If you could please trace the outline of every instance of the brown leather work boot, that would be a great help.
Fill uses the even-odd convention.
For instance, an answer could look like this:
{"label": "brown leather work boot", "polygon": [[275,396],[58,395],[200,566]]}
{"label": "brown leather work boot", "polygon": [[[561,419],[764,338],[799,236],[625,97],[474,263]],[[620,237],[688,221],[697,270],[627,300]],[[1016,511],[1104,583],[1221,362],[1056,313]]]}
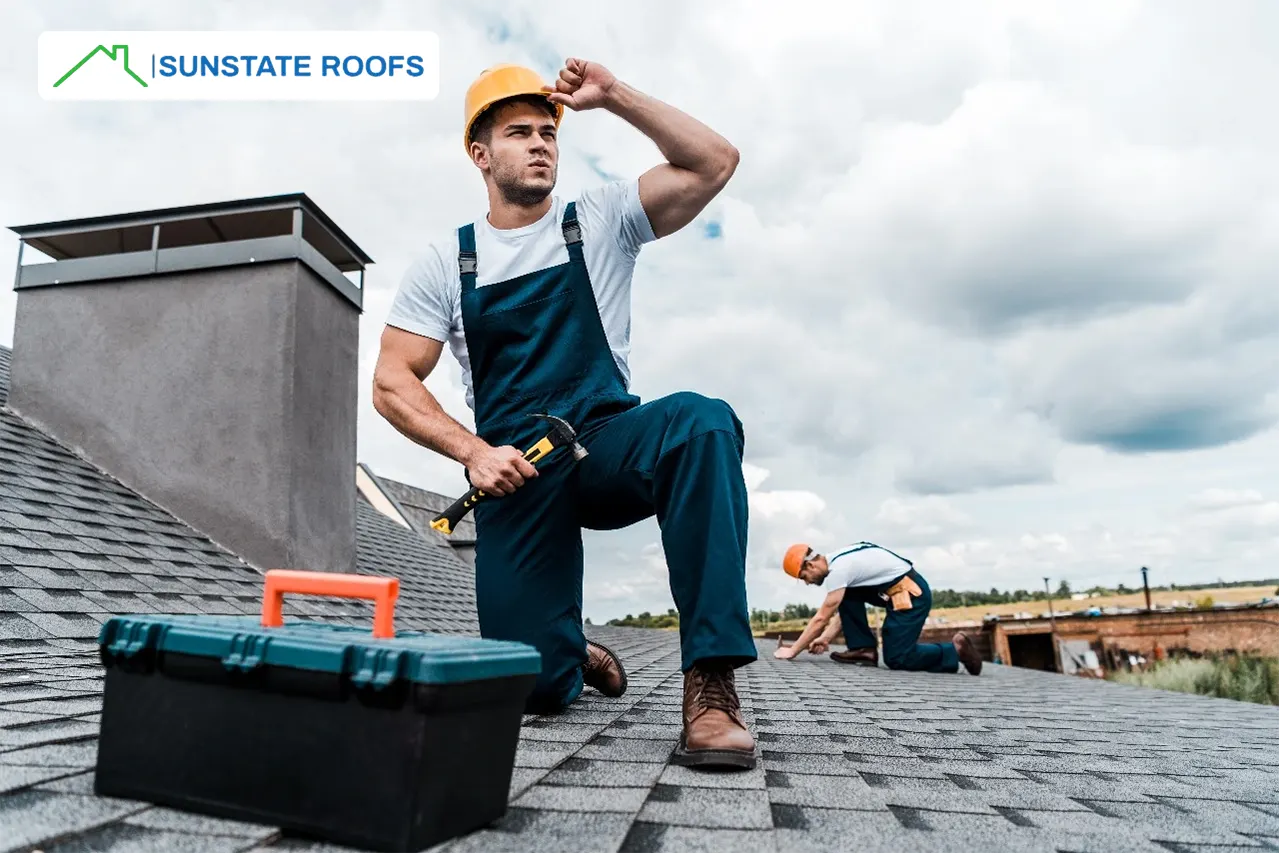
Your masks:
{"label": "brown leather work boot", "polygon": [[625,670],[619,658],[605,646],[588,640],[587,647],[588,659],[583,666],[583,679],[585,684],[594,688],[607,697],[616,698],[624,695],[627,685],[627,678]]}
{"label": "brown leather work boot", "polygon": [[875,646],[870,648],[853,649],[840,652],[832,652],[830,656],[832,660],[843,663],[874,667],[878,667],[878,650]]}
{"label": "brown leather work boot", "polygon": [[684,727],[679,744],[670,761],[678,765],[725,769],[752,769],[756,766],[755,741],[740,712],[740,703],[736,692],[734,670],[729,666],[698,663],[684,674]]}
{"label": "brown leather work boot", "polygon": [[953,644],[956,649],[958,658],[968,672],[972,675],[978,675],[981,671],[983,661],[979,653],[967,635],[958,631],[953,637]]}

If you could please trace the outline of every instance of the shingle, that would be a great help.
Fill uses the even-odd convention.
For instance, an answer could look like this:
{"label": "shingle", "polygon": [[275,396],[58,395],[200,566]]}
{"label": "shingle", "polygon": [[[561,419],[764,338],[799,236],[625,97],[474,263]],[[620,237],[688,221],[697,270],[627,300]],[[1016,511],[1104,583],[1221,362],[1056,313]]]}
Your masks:
{"label": "shingle", "polygon": [[551,768],[575,753],[576,745],[521,740],[517,747],[514,766],[530,768]]}
{"label": "shingle", "polygon": [[[95,712],[101,709],[102,702],[100,694],[75,698],[57,698],[23,702],[20,706],[11,706],[21,711],[64,716]],[[1,694],[0,701],[4,701]]]}
{"label": "shingle", "polygon": [[[117,853],[239,853],[246,845],[246,839],[221,836],[200,836],[161,831],[142,827],[126,822],[106,826],[86,832],[78,837],[45,847],[44,853],[97,853],[107,850]],[[277,833],[273,832],[263,836],[263,840]]]}
{"label": "shingle", "polygon": [[592,813],[615,812],[635,813],[644,803],[649,791],[649,787],[597,787],[537,784],[528,790],[512,804],[517,807],[558,811],[588,812]]}
{"label": "shingle", "polygon": [[699,829],[650,823],[638,821],[631,828],[618,853],[714,853],[731,850],[760,851],[769,849],[773,841],[773,833],[765,830]]}
{"label": "shingle", "polygon": [[[94,723],[73,719],[57,719],[20,727],[0,729],[0,749],[13,749],[58,741],[66,741],[96,735],[99,727]],[[0,763],[5,759],[0,753]]]}
{"label": "shingle", "polygon": [[0,748],[0,764],[49,767],[59,767],[82,768],[93,766],[96,762],[97,748],[96,740],[87,740],[73,743],[58,743],[12,750]]}
{"label": "shingle", "polygon": [[14,765],[0,764],[0,795],[60,778],[69,772],[66,768]]}
{"label": "shingle", "polygon": [[78,637],[95,635],[101,627],[99,623],[86,613],[73,613],[37,612],[23,615],[30,621],[35,624],[50,637]]}
{"label": "shingle", "polygon": [[657,785],[639,814],[639,820],[655,823],[711,828],[762,829],[771,827],[768,793],[764,790],[733,790]]}
{"label": "shingle", "polygon": [[564,761],[545,777],[544,782],[549,785],[565,785],[611,787],[651,787],[668,767],[662,762],[629,762],[596,760],[573,756]]}
{"label": "shingle", "polygon": [[592,738],[602,728],[598,724],[588,726],[566,726],[539,728],[527,728],[522,731],[522,737],[531,741],[562,742],[580,744]]}
{"label": "shingle", "polygon": [[56,715],[33,712],[24,708],[20,709],[12,707],[0,706],[0,729],[32,724],[60,718]]}
{"label": "shingle", "polygon": [[157,807],[144,811],[125,819],[126,824],[150,829],[187,834],[227,836],[260,840],[275,834],[278,830],[273,827],[252,823],[217,818],[166,808]]}
{"label": "shingle", "polygon": [[646,740],[613,738],[601,735],[594,738],[576,753],[579,757],[612,761],[666,761],[677,745],[673,740]]}
{"label": "shingle", "polygon": [[[38,789],[63,793],[94,795],[94,771],[76,772],[70,768],[58,767],[50,771],[60,774],[57,778],[43,782],[36,786]],[[0,765],[1,772],[7,765]],[[19,765],[12,769],[22,769]]]}
{"label": "shingle", "polygon": [[657,781],[663,785],[681,787],[708,788],[744,790],[751,789],[764,790],[766,786],[766,774],[762,765],[758,763],[754,769],[729,772],[708,772],[694,768],[676,765],[667,766]]}
{"label": "shingle", "polygon": [[145,804],[141,804],[33,790],[26,790],[0,796],[0,839],[4,839],[6,851],[40,843],[76,831],[85,831],[145,808]]}
{"label": "shingle", "polygon": [[1146,803],[1114,802],[1087,800],[1081,801],[1098,812],[1132,823],[1141,823],[1164,828],[1182,827],[1196,831],[1207,829],[1218,829],[1241,834],[1274,832],[1278,829],[1276,819],[1249,808],[1230,802],[1202,800],[1179,800],[1167,799],[1160,802]]}
{"label": "shingle", "polygon": [[785,773],[811,774],[833,776],[853,776],[860,777],[858,766],[854,762],[847,760],[842,761],[829,756],[781,753],[762,750],[763,765],[767,771],[777,771]]}
{"label": "shingle", "polygon": [[87,613],[102,609],[96,603],[79,590],[53,589],[16,589],[13,593],[32,605],[35,610],[27,612],[48,613]]}
{"label": "shingle", "polygon": [[491,828],[482,830],[455,841],[447,847],[449,853],[529,853],[533,851],[598,851],[617,850],[625,839],[632,820],[630,815],[618,813],[591,814],[508,808],[506,815]]}
{"label": "shingle", "polygon": [[[28,613],[12,613],[0,612],[0,636],[24,639],[47,639],[53,635],[25,617]],[[3,691],[0,691],[0,702],[4,701]]]}
{"label": "shingle", "polygon": [[620,721],[612,724],[603,729],[600,733],[609,737],[648,740],[656,740],[678,738],[682,730],[682,726],[678,718],[673,722],[668,724],[646,723],[638,723],[626,721]]}

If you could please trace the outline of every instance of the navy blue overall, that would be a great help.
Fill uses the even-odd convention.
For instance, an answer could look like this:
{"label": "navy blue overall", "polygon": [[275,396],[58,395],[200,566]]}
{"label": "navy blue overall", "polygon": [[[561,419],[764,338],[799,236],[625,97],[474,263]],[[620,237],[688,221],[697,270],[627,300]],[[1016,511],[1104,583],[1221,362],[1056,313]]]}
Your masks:
{"label": "navy blue overall", "polygon": [[[854,650],[876,647],[876,639],[868,624],[865,605],[886,607],[886,614],[881,629],[884,662],[891,669],[936,672],[958,672],[959,660],[953,643],[925,644],[916,643],[931,608],[931,590],[924,577],[912,567],[908,571],[889,582],[877,585],[847,588],[838,611],[847,649]],[[903,578],[910,576],[920,588],[920,597],[910,596],[910,609],[895,610],[884,593]],[[868,547],[882,547],[866,543],[860,543],[844,553]],[[911,561],[898,557],[909,565]]]}
{"label": "navy blue overall", "polygon": [[514,492],[477,505],[476,592],[481,636],[529,643],[542,653],[542,669],[527,707],[530,712],[557,710],[580,695],[587,647],[582,625],[583,547],[581,529],[618,529],[656,515],[668,567],[670,588],[679,612],[683,670],[702,659],[717,658],[739,667],[756,659],[746,600],[745,563],[748,510],[742,463],[744,443],[742,424],[727,403],[684,391],[644,403],[628,392],[605,335],[584,258],[581,232],[573,202],[566,205],[562,226],[569,262],[477,288],[474,225],[459,228],[462,316],[471,368],[477,434],[492,446],[512,445],[522,452],[548,433],[549,423],[529,416],[541,412],[559,416],[572,425],[589,455],[576,465],[566,449],[558,449],[537,464],[538,474]]}

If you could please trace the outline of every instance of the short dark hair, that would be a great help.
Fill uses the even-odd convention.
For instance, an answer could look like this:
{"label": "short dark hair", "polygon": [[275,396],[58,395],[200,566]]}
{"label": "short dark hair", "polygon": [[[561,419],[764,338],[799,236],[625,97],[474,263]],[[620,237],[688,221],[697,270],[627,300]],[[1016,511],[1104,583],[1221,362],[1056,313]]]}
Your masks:
{"label": "short dark hair", "polygon": [[525,103],[543,108],[554,119],[557,111],[555,105],[544,96],[530,94],[515,96],[497,101],[481,112],[473,124],[468,141],[468,145],[472,142],[480,142],[485,145],[490,144],[491,136],[496,120],[496,114],[500,108],[515,103]]}

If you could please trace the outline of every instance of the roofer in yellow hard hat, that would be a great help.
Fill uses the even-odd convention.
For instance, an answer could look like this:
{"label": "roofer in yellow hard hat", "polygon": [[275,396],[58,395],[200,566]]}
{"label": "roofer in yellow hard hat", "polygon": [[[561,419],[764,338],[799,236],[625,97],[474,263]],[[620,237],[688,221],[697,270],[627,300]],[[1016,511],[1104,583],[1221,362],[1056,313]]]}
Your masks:
{"label": "roofer in yellow hard hat", "polygon": [[979,675],[983,660],[968,636],[958,631],[949,643],[917,643],[931,608],[931,591],[923,575],[906,559],[883,547],[864,541],[841,548],[829,557],[802,543],[793,544],[783,555],[783,570],[789,576],[830,589],[817,613],[791,647],[780,646],[773,654],[777,659],[791,659],[806,649],[813,654],[824,654],[837,634],[843,629],[847,651],[831,653],[830,658],[839,662],[870,666],[878,666],[877,639],[868,626],[865,604],[886,608],[881,632],[885,663],[889,669],[955,673],[961,663],[971,675]]}
{"label": "roofer in yellow hard hat", "polygon": [[[541,651],[542,665],[528,710],[556,710],[576,699],[585,684],[614,697],[627,687],[624,666],[611,650],[585,640],[582,623],[583,529],[617,529],[657,515],[679,615],[686,703],[683,732],[673,760],[686,765],[754,767],[756,744],[739,709],[734,670],[756,659],[744,587],[748,496],[742,471],[743,427],[732,408],[721,400],[686,391],[643,402],[629,391],[631,275],[642,245],[682,229],[721,191],[736,169],[739,153],[728,141],[691,116],[630,87],[597,62],[569,58],[552,86],[521,66],[497,65],[482,72],[466,93],[461,139],[488,192],[488,213],[429,242],[403,278],[384,331],[374,382],[374,405],[403,435],[464,465],[470,483],[497,498],[477,504],[476,597],[482,636],[526,642]],[[566,111],[606,110],[653,140],[665,160],[638,177],[606,182],[569,199],[554,194],[561,154],[560,133]],[[435,368],[446,342],[461,365],[467,403],[476,416],[475,434],[447,416],[423,382]],[[590,454],[579,462],[557,450],[535,469],[521,457],[548,429],[533,413],[550,413],[569,422]]]}

